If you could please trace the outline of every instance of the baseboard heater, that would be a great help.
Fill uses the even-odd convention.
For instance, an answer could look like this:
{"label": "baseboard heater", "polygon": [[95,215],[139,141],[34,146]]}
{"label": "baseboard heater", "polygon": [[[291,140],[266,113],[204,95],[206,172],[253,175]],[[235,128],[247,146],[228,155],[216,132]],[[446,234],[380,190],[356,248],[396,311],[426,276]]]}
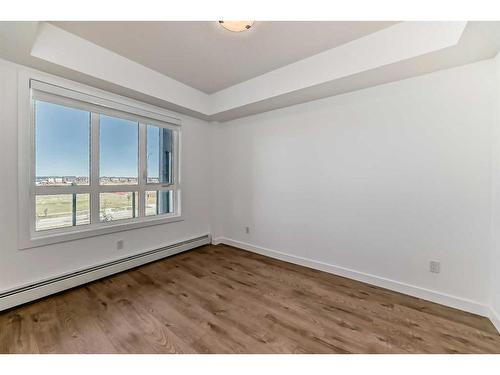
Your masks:
{"label": "baseboard heater", "polygon": [[101,264],[74,272],[65,274],[55,277],[0,293],[0,311],[7,309],[80,285],[120,272],[154,261],[192,249],[197,247],[211,243],[211,239],[210,235],[204,235],[160,248],[155,249]]}

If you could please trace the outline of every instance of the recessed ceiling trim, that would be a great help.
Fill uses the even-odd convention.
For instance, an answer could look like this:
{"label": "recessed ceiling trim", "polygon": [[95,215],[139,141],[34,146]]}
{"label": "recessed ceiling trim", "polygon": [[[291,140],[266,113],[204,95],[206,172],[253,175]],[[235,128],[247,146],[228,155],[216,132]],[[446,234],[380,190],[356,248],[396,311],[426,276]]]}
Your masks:
{"label": "recessed ceiling trim", "polygon": [[99,46],[50,24],[42,22],[39,27],[37,36],[31,51],[31,55],[46,61],[116,84],[147,94],[203,114],[209,113],[207,94],[200,91]]}
{"label": "recessed ceiling trim", "polygon": [[457,44],[467,23],[463,22],[403,22],[340,46],[291,64],[209,95],[143,66],[50,24],[42,23],[31,52],[33,56],[70,69],[146,95],[190,112],[199,113],[200,117],[217,119],[219,114],[238,113],[238,108],[244,108],[257,102],[260,106],[267,101],[274,102],[272,98],[283,98],[290,94],[377,68],[431,53]]}
{"label": "recessed ceiling trim", "polygon": [[467,23],[468,22],[403,22],[338,47],[334,48],[251,79],[215,93],[211,95],[211,103],[212,114],[218,113],[267,99],[352,75],[452,46],[458,43]]}

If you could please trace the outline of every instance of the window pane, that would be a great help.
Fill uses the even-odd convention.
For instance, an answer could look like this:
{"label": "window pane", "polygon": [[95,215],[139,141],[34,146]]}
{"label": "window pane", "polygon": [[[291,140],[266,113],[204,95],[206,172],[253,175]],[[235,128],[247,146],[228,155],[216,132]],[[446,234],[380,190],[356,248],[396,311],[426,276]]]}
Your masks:
{"label": "window pane", "polygon": [[35,103],[36,185],[50,186],[65,185],[89,185],[90,112],[41,101],[36,101]]}
{"label": "window pane", "polygon": [[147,127],[147,183],[172,183],[172,157],[173,133],[170,129],[149,125]]}
{"label": "window pane", "polygon": [[145,212],[146,216],[158,215],[157,214],[157,192],[155,191],[147,191],[146,194],[146,203]]}
{"label": "window pane", "polygon": [[90,224],[90,194],[76,194],[76,225]]}
{"label": "window pane", "polygon": [[167,190],[160,191],[147,191],[145,196],[146,202],[146,216],[151,216],[164,214],[173,213],[173,191]]}
{"label": "window pane", "polygon": [[100,220],[105,222],[133,218],[138,216],[138,192],[117,192],[115,193],[100,193]]}
{"label": "window pane", "polygon": [[82,225],[90,223],[89,198],[89,194],[61,194],[59,195],[40,195],[36,196],[36,223],[35,227],[36,231],[75,226]]}
{"label": "window pane", "polygon": [[100,185],[115,185],[138,184],[138,123],[131,121],[108,116],[104,115],[100,115]]}

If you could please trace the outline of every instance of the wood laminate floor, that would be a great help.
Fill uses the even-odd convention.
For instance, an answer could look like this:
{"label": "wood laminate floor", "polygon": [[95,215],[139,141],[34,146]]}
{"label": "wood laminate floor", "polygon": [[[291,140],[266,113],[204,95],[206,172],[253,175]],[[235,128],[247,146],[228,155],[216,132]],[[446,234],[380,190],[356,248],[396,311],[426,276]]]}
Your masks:
{"label": "wood laminate floor", "polygon": [[0,314],[0,353],[500,353],[500,336],[489,321],[485,318],[359,282],[254,254],[223,245],[203,247],[103,279]]}

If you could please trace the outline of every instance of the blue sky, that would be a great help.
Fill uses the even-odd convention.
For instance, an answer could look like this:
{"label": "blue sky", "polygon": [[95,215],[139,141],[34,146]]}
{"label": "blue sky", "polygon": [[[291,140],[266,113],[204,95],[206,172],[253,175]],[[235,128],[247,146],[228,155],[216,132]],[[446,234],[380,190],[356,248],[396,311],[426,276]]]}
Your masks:
{"label": "blue sky", "polygon": [[132,121],[101,115],[100,118],[100,176],[138,177],[138,123]]}
{"label": "blue sky", "polygon": [[36,166],[37,176],[65,176],[63,175],[89,176],[89,155],[90,133],[90,116],[89,112],[68,108],[53,104],[37,101],[35,117],[36,121]]}
{"label": "blue sky", "polygon": [[[90,113],[85,111],[61,106],[55,104],[37,101],[36,106],[36,166],[37,176],[89,176],[90,120]],[[100,122],[100,176],[137,177],[138,155],[138,123],[131,121],[101,115]],[[147,132],[148,136],[148,173],[150,177],[158,177],[159,133],[158,128],[148,126]]]}

